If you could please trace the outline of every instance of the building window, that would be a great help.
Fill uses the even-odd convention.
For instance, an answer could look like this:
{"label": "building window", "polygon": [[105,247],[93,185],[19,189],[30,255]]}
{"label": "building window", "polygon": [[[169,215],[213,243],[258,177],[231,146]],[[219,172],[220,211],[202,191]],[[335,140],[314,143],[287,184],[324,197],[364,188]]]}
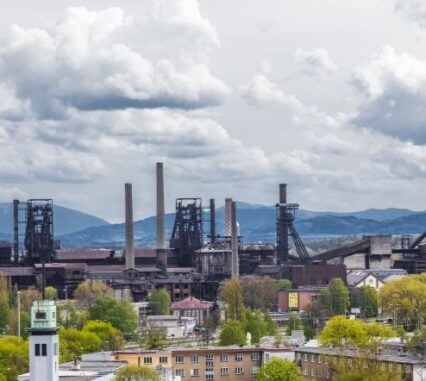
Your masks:
{"label": "building window", "polygon": [[401,372],[401,364],[398,364],[397,367],[397,371],[400,372]]}
{"label": "building window", "polygon": [[252,367],[251,372],[253,374],[254,374],[258,373],[259,369],[259,367]]}
{"label": "building window", "polygon": [[152,357],[144,357],[144,364],[152,364]]}
{"label": "building window", "polygon": [[393,364],[391,363],[390,362],[388,366],[389,368],[390,373],[393,369]]}
{"label": "building window", "polygon": [[350,359],[352,358],[348,359],[348,363],[351,368],[352,364],[352,359]]}
{"label": "building window", "polygon": [[407,373],[411,373],[411,366],[407,364],[406,366],[405,364],[405,372]]}
{"label": "building window", "polygon": [[184,376],[184,369],[176,369],[175,374],[177,376],[185,377]]}
{"label": "building window", "polygon": [[53,353],[55,356],[58,355],[58,343],[54,343],[53,346]]}
{"label": "building window", "polygon": [[243,369],[242,367],[239,367],[235,368],[235,374],[238,375],[242,375],[243,373]]}
{"label": "building window", "polygon": [[235,356],[235,361],[242,361],[243,359],[243,354],[241,353],[236,353]]}
{"label": "building window", "polygon": [[199,356],[197,355],[191,355],[191,363],[198,363],[199,361]]}
{"label": "building window", "polygon": [[385,370],[386,367],[384,362],[382,362],[381,365],[381,370]]}
{"label": "building window", "polygon": [[305,376],[306,375],[307,377],[308,373],[308,369],[304,368],[303,372]]}
{"label": "building window", "polygon": [[221,362],[228,362],[229,360],[229,355],[227,354],[221,354],[220,359]]}
{"label": "building window", "polygon": [[255,352],[251,353],[251,360],[254,361],[259,361],[260,359],[260,353],[258,352]]}
{"label": "building window", "polygon": [[175,357],[176,363],[184,363],[184,356],[182,355],[178,355]]}
{"label": "building window", "polygon": [[307,361],[307,356],[306,352],[303,356],[303,360],[306,361]]}
{"label": "building window", "polygon": [[42,351],[41,356],[47,356],[47,344],[41,344],[41,347]]}
{"label": "building window", "polygon": [[168,362],[168,357],[166,356],[160,356],[159,359],[159,363],[162,364],[167,364]]}
{"label": "building window", "polygon": [[35,344],[35,356],[40,356],[40,344]]}
{"label": "building window", "polygon": [[225,376],[229,375],[229,368],[220,368],[220,374],[221,376]]}
{"label": "building window", "polygon": [[269,354],[265,354],[265,362],[268,362],[270,357],[270,355]]}
{"label": "building window", "polygon": [[208,354],[207,356],[206,354],[206,366],[210,367],[213,366],[213,362],[214,356],[212,354]]}
{"label": "building window", "polygon": [[315,375],[315,370],[313,367],[311,370],[311,376],[314,377]]}
{"label": "building window", "polygon": [[190,372],[191,377],[198,377],[199,375],[199,369],[191,369]]}
{"label": "building window", "polygon": [[318,358],[318,363],[322,363],[322,357],[320,354]]}
{"label": "building window", "polygon": [[205,374],[205,378],[208,379],[213,379],[214,377],[214,369],[212,368],[206,368]]}

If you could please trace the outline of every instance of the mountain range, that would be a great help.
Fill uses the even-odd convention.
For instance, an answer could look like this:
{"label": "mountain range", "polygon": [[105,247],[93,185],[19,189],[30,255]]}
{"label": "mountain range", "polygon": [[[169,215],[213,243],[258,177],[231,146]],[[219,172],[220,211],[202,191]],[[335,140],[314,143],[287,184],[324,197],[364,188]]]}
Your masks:
{"label": "mountain range", "polygon": [[[426,211],[418,212],[407,209],[390,208],[386,209],[369,209],[362,211],[342,213],[338,212],[320,212],[304,210],[299,210],[297,214],[296,226],[303,239],[314,239],[350,235],[373,234],[419,234],[426,230]],[[62,248],[109,247],[123,247],[124,241],[124,224],[111,224],[107,221],[94,216],[71,209],[54,205],[55,237],[61,240]],[[241,234],[244,236],[244,242],[275,242],[276,238],[275,228],[276,210],[274,206],[255,205],[239,202],[237,208]],[[155,242],[155,216],[134,222],[135,246],[153,246]],[[10,240],[12,235],[12,204],[0,204],[0,239]],[[223,232],[224,208],[220,207],[216,212],[217,225],[216,230],[219,234]],[[168,213],[166,217],[166,237],[170,237],[175,217],[175,213]],[[204,214],[204,234],[206,239],[209,229],[209,214],[207,210]]]}

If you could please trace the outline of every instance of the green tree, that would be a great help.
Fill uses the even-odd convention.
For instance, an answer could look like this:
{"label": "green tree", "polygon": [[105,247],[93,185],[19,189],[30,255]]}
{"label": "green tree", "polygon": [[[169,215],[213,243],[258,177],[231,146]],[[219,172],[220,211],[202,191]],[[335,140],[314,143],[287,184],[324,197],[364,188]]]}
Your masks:
{"label": "green tree", "polygon": [[27,372],[29,367],[28,348],[28,342],[19,337],[13,336],[7,336],[0,339],[0,373],[5,377],[7,381],[13,381],[17,380],[19,374]]}
{"label": "green tree", "polygon": [[94,280],[95,281],[85,281],[79,284],[73,294],[74,297],[77,301],[79,308],[89,308],[95,303],[97,299],[107,297],[113,297],[114,293],[112,288],[108,286],[103,282]]}
{"label": "green tree", "polygon": [[276,282],[276,284],[278,291],[284,291],[289,290],[292,288],[292,284],[290,280],[288,279],[281,279]]}
{"label": "green tree", "polygon": [[10,311],[9,302],[6,300],[1,300],[0,298],[0,332],[3,333],[6,331],[8,325],[9,311]]}
{"label": "green tree", "polygon": [[334,278],[330,283],[328,287],[320,291],[320,300],[325,309],[328,316],[341,315],[346,314],[347,311],[350,305],[349,293],[344,283],[341,278]]}
{"label": "green tree", "polygon": [[288,321],[286,329],[286,335],[291,336],[292,331],[295,330],[302,330],[303,328],[303,326],[302,321],[298,315],[294,313],[290,313],[288,317]]}
{"label": "green tree", "polygon": [[89,332],[80,331],[75,328],[70,328],[66,329],[64,328],[59,330],[60,350],[60,361],[65,362],[72,361],[79,357],[85,353],[89,353],[99,351],[101,347],[101,340],[95,333]]}
{"label": "green tree", "polygon": [[425,322],[426,316],[426,277],[419,275],[411,275],[392,281],[386,283],[379,291],[379,298],[383,313],[388,314],[396,319],[399,324],[403,324],[406,330],[413,330],[420,327]]}
{"label": "green tree", "polygon": [[266,336],[275,336],[277,331],[277,326],[270,317],[271,316],[267,313],[262,314],[260,310],[256,310],[246,309],[246,319],[245,332],[251,334],[251,340],[254,344],[259,342],[261,337]]}
{"label": "green tree", "polygon": [[57,305],[57,321],[59,325],[65,328],[69,328],[72,327],[80,329],[84,326],[87,317],[86,315],[86,311],[77,309],[72,301],[69,301],[65,304]]}
{"label": "green tree", "polygon": [[360,287],[360,307],[362,316],[367,318],[377,316],[378,310],[378,294],[376,289],[367,285],[363,285],[365,286]]}
{"label": "green tree", "polygon": [[169,293],[163,288],[159,288],[161,289],[157,289],[153,290],[150,296],[149,300],[151,309],[155,315],[168,315],[170,312],[170,306],[171,302]]}
{"label": "green tree", "polygon": [[141,367],[129,365],[120,369],[114,379],[114,381],[160,381],[161,377],[154,369],[146,367]]}
{"label": "green tree", "polygon": [[122,300],[118,301],[110,297],[103,297],[96,300],[93,306],[88,311],[88,320],[97,320],[111,323],[113,327],[119,329],[126,337],[132,337],[139,326],[139,318],[135,310],[130,302],[126,300]]}
{"label": "green tree", "polygon": [[160,328],[154,327],[156,328],[152,328],[144,330],[142,335],[141,342],[142,346],[148,349],[160,349],[166,347],[168,344],[168,342],[165,328]]}
{"label": "green tree", "polygon": [[241,322],[245,325],[245,312],[243,292],[241,284],[239,278],[234,277],[226,281],[221,292],[221,298],[225,301],[226,305],[226,319],[231,320],[237,320]]}
{"label": "green tree", "polygon": [[[9,309],[8,320],[8,326],[6,332],[10,335],[14,335],[18,336],[18,317],[17,308]],[[24,339],[28,337],[28,328],[30,328],[31,320],[30,313],[21,309],[21,317],[20,315],[21,323],[21,335]]]}
{"label": "green tree", "polygon": [[273,279],[267,276],[262,277],[260,276],[249,275],[240,278],[242,290],[243,290],[244,305],[253,309],[257,309],[268,310],[276,304],[277,290],[278,292],[277,283]]}
{"label": "green tree", "polygon": [[117,329],[112,326],[110,322],[96,321],[88,321],[83,328],[82,332],[86,332],[93,333],[100,338],[100,350],[111,351],[122,349],[124,344],[123,341],[123,334]]}
{"label": "green tree", "polygon": [[49,286],[45,288],[45,298],[48,300],[56,300],[58,297],[58,293],[57,289],[51,286]]}
{"label": "green tree", "polygon": [[234,320],[229,320],[225,322],[225,323],[220,333],[219,339],[220,345],[224,346],[233,345],[242,345],[246,344],[246,336],[244,332],[244,325],[240,321]]}
{"label": "green tree", "polygon": [[426,325],[424,325],[420,330],[416,331],[414,335],[411,338],[406,344],[406,348],[420,355],[424,358],[426,358]]}
{"label": "green tree", "polygon": [[209,345],[211,340],[212,340],[215,329],[216,329],[214,320],[212,316],[207,316],[203,321],[203,323],[201,329],[201,334],[203,342],[205,342],[207,346],[208,345]]}
{"label": "green tree", "polygon": [[296,363],[292,361],[285,360],[278,358],[272,358],[271,360],[263,364],[259,370],[255,377],[256,381],[302,381],[302,375]]}

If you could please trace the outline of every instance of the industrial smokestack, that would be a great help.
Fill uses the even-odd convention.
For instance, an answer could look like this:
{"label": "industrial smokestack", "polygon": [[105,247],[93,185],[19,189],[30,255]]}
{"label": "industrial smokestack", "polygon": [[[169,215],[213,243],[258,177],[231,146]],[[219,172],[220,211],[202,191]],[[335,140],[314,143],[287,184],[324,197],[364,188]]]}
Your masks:
{"label": "industrial smokestack", "polygon": [[287,217],[288,211],[285,205],[287,202],[287,193],[286,189],[288,184],[279,184],[279,203],[278,208],[277,231],[277,253],[278,261],[281,265],[288,261],[289,251],[288,237],[289,233],[289,227],[287,222],[288,218]]}
{"label": "industrial smokestack", "polygon": [[224,236],[227,237],[231,237],[232,233],[232,198],[226,198],[225,201],[225,210],[224,217],[225,215],[224,228]]}
{"label": "industrial smokestack", "polygon": [[135,268],[134,243],[134,237],[133,214],[132,187],[132,183],[125,183],[125,223],[126,245],[126,250],[125,263],[126,269]]}
{"label": "industrial smokestack", "polygon": [[157,242],[156,259],[158,267],[165,271],[167,268],[167,253],[165,249],[165,207],[164,184],[163,163],[159,162],[156,165],[156,232]]}
{"label": "industrial smokestack", "polygon": [[15,199],[13,201],[13,220],[14,246],[13,244],[14,250],[14,261],[15,265],[18,265],[19,261],[19,200]]}
{"label": "industrial smokestack", "polygon": [[160,162],[156,164],[156,217],[156,225],[157,245],[157,249],[165,249],[165,209],[164,188],[163,163]]}
{"label": "industrial smokestack", "polygon": [[216,240],[216,220],[215,205],[215,201],[214,199],[210,199],[210,233],[211,239],[210,237],[211,244],[214,244]]}
{"label": "industrial smokestack", "polygon": [[236,202],[232,202],[231,205],[231,239],[232,261],[232,277],[238,277],[239,275],[239,268],[238,245],[237,223]]}

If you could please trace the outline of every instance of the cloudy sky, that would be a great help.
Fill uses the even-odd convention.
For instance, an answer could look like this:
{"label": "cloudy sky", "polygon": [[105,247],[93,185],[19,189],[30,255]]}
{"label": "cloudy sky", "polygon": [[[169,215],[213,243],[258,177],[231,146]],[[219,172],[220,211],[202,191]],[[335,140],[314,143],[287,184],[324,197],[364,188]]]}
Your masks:
{"label": "cloudy sky", "polygon": [[135,217],[146,217],[154,211],[155,161],[165,162],[167,209],[172,210],[175,197],[215,197],[219,205],[225,196],[252,203],[273,204],[277,197],[277,183],[288,182],[290,201],[301,203],[303,209],[345,211],[376,207],[404,207],[421,210],[426,208],[426,4],[421,0],[170,0],[40,0],[34,2],[16,0],[1,5],[0,22],[0,201],[41,197],[52,197],[55,203],[88,212],[113,221],[122,221],[124,182],[134,183]]}

